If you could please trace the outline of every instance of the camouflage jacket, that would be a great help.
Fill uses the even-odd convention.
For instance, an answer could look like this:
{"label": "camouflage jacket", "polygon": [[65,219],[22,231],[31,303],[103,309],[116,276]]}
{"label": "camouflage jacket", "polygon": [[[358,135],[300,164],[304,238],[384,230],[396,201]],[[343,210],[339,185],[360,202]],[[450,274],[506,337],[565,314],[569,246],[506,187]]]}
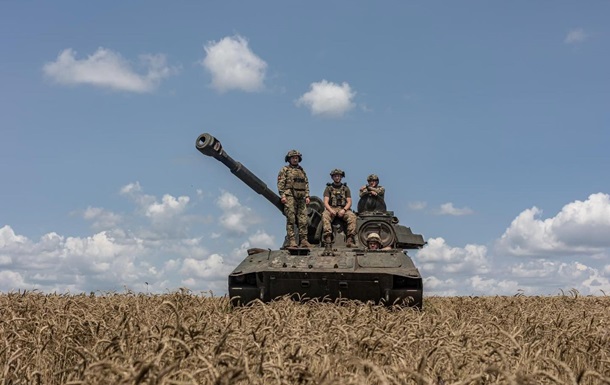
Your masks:
{"label": "camouflage jacket", "polygon": [[280,197],[288,196],[299,197],[309,197],[309,187],[307,175],[302,167],[298,165],[296,166],[287,165],[282,168],[278,174],[278,178],[277,182],[278,192]]}
{"label": "camouflage jacket", "polygon": [[385,188],[382,186],[378,186],[374,187],[366,185],[365,188],[361,188],[360,191],[359,196],[362,197],[365,195],[369,194],[370,192],[375,191],[376,192],[378,197],[383,198],[384,198],[385,192]]}

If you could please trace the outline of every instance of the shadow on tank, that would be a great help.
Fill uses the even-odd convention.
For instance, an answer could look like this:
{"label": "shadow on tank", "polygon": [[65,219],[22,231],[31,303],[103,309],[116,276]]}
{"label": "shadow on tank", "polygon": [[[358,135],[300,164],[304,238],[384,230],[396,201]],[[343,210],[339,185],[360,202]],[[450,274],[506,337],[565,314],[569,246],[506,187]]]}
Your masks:
{"label": "shadow on tank", "polygon": [[[228,291],[234,305],[247,304],[258,299],[265,302],[288,295],[296,299],[316,299],[332,301],[339,299],[359,300],[365,302],[371,301],[376,303],[405,305],[422,308],[423,284],[421,275],[405,250],[422,248],[426,244],[422,235],[414,234],[409,227],[399,225],[399,221],[392,211],[387,211],[383,199],[367,199],[358,201],[356,248],[346,248],[346,229],[342,223],[333,223],[333,241],[330,247],[322,246],[322,216],[324,207],[322,199],[312,195],[308,210],[308,240],[313,248],[286,248],[286,243],[278,250],[251,248],[245,258],[228,277]],[[196,147],[202,154],[213,157],[223,164],[239,179],[283,212],[283,206],[279,196],[242,164],[232,159],[224,150],[220,142],[210,134],[204,133],[197,138]],[[366,237],[372,233],[379,234],[382,246],[388,250],[366,250]]]}

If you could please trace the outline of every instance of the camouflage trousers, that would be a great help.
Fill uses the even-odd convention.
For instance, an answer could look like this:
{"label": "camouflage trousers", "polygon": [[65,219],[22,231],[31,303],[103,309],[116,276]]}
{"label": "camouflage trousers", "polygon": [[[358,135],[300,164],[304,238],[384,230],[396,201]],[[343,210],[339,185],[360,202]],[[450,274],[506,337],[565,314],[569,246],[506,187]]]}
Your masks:
{"label": "camouflage trousers", "polygon": [[[347,223],[347,236],[355,236],[356,232],[356,223],[357,219],[355,214],[351,210],[347,210],[341,219]],[[325,210],[322,217],[323,225],[323,234],[324,236],[332,234],[332,222],[335,217],[327,210]],[[342,207],[333,207],[337,212],[341,210]]]}
{"label": "camouflage trousers", "polygon": [[307,239],[307,226],[308,222],[307,209],[305,198],[297,198],[290,196],[286,196],[286,202],[284,205],[284,214],[286,217],[286,232],[289,239],[294,240],[295,238],[295,224],[298,224],[299,240]]}

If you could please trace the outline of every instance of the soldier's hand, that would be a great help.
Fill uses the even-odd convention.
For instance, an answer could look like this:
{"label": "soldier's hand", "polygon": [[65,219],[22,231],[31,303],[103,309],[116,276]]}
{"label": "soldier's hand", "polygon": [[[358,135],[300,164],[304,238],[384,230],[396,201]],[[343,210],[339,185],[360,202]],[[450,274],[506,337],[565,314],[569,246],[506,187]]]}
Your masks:
{"label": "soldier's hand", "polygon": [[287,201],[286,197],[281,197],[281,203],[285,204]]}
{"label": "soldier's hand", "polygon": [[377,196],[378,195],[376,191],[371,191],[370,194],[374,196]]}
{"label": "soldier's hand", "polygon": [[308,205],[310,203],[310,199],[311,198],[307,197],[305,199],[306,204]]}

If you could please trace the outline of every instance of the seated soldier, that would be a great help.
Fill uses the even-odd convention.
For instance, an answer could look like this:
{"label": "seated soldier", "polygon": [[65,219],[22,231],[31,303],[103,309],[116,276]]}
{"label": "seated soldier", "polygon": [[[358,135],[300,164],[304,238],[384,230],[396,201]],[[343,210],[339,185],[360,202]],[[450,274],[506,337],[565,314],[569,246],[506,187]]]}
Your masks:
{"label": "seated soldier", "polygon": [[325,246],[329,247],[332,241],[332,221],[337,217],[346,222],[347,226],[347,234],[346,247],[350,248],[355,247],[356,223],[357,219],[355,214],[350,210],[352,202],[350,189],[346,184],[341,182],[342,178],[345,177],[345,172],[339,169],[333,169],[330,173],[333,183],[328,183],[323,195],[325,210],[323,214],[323,239]]}
{"label": "seated soldier", "polygon": [[380,236],[376,233],[370,233],[367,237],[366,241],[367,243],[367,250],[389,250],[392,248],[388,246],[383,248],[382,247],[381,240]]}
{"label": "seated soldier", "polygon": [[367,185],[362,186],[359,191],[360,199],[358,203],[358,212],[386,211],[386,206],[384,198],[385,192],[385,188],[379,185],[379,179],[376,174],[372,174],[367,177]]}

